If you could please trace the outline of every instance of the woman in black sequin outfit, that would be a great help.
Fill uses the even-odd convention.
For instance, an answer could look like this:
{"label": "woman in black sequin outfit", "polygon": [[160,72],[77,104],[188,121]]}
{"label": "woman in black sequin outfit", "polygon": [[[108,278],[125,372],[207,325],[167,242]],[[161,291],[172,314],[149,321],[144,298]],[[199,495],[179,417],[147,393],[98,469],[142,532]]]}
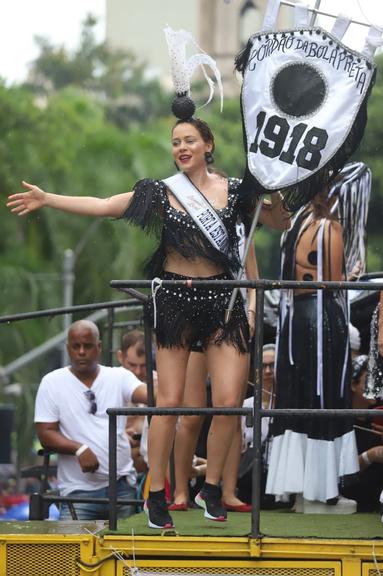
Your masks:
{"label": "woman in black sequin outfit", "polygon": [[[239,263],[237,247],[236,221],[250,217],[255,205],[254,197],[246,200],[237,192],[240,181],[208,171],[207,158],[214,150],[214,137],[208,125],[199,119],[192,118],[186,121],[177,121],[172,133],[172,153],[176,164],[209,201],[225,224],[229,239],[229,251],[225,254],[213,247],[162,181],[146,179],[137,183],[133,191],[102,199],[91,197],[74,197],[51,194],[23,181],[26,192],[10,195],[8,205],[11,211],[21,216],[44,206],[79,214],[95,216],[122,217],[148,231],[158,231],[161,240],[147,267],[148,277],[159,276],[164,279],[230,279],[230,271],[238,269]],[[182,405],[186,368],[191,348],[199,341],[205,351],[212,382],[213,406],[240,407],[242,385],[247,376],[249,328],[241,296],[237,298],[230,321],[225,325],[224,312],[230,298],[231,290],[227,288],[214,289],[180,287],[159,289],[156,298],[156,321],[158,388],[157,407],[178,407]],[[152,417],[149,434],[150,492],[146,507],[150,526],[156,528],[172,527],[173,523],[167,509],[164,491],[165,475],[176,424],[176,417],[169,416]],[[205,484],[199,499],[207,518],[219,521],[226,520],[226,511],[222,505],[219,485],[225,460],[233,435],[236,421],[234,417],[214,416],[208,440],[208,465]],[[261,215],[261,222],[280,228],[289,227],[289,217],[284,209],[279,194],[273,194],[269,203],[264,204]]]}

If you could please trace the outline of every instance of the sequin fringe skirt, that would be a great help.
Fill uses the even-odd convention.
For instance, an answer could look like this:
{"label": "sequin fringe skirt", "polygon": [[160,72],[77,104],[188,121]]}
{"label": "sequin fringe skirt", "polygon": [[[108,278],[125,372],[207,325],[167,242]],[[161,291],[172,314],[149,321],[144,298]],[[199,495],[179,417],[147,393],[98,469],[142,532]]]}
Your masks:
{"label": "sequin fringe skirt", "polygon": [[[200,287],[188,287],[181,285],[172,287],[161,287],[156,294],[156,338],[158,347],[185,347],[191,350],[198,348],[205,350],[209,344],[220,344],[225,343],[233,346],[241,353],[247,353],[249,348],[249,328],[241,293],[237,296],[229,322],[225,324],[225,311],[228,306],[233,288],[224,286]],[[166,271],[163,275],[163,280],[186,280],[191,278]],[[227,274],[224,273],[206,278],[192,278],[192,280],[229,280],[233,279]],[[154,315],[153,298],[148,305],[153,321]]]}
{"label": "sequin fringe skirt", "polygon": [[368,365],[368,370],[366,384],[365,396],[370,399],[382,399],[383,395],[383,357],[379,355],[378,340],[380,309],[380,304],[378,304],[374,311],[371,322],[370,329],[370,345]]}

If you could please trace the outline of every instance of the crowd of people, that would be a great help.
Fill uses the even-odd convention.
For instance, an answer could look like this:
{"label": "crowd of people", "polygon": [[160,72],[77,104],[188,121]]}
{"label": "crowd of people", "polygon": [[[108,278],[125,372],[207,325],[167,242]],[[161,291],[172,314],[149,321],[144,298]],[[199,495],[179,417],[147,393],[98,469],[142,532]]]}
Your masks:
{"label": "crowd of people", "polygon": [[[123,333],[116,357],[121,367],[111,368],[99,364],[102,350],[99,330],[93,322],[81,320],[72,324],[68,332],[67,343],[69,366],[51,372],[43,377],[36,397],[35,416],[37,435],[44,447],[58,453],[58,468],[57,485],[60,495],[72,498],[108,498],[108,418],[105,410],[111,406],[144,406],[147,402],[146,371],[144,333],[136,329]],[[278,433],[289,434],[298,423],[292,419],[284,426],[277,418],[263,417],[262,423],[261,509],[290,508],[296,512],[315,513],[377,512],[383,484],[383,419],[355,418],[347,423],[347,433],[355,433],[356,448],[352,447],[352,455],[356,454],[357,465],[351,482],[345,482],[338,470],[336,499],[308,498],[299,473],[309,457],[307,447],[289,446],[289,457],[294,460],[297,471],[286,470],[286,479],[293,484],[285,492],[285,498],[277,498],[266,486],[275,473],[272,468],[273,448],[279,441]],[[211,419],[200,416],[183,416],[178,419],[174,441],[174,478],[168,466],[166,474],[166,500],[169,511],[185,511],[196,506],[195,500],[203,485],[207,468],[206,449]],[[139,497],[138,484],[150,478],[147,443],[148,421],[144,416],[129,416],[126,420],[119,417],[118,434],[118,499],[125,499],[131,503],[117,506],[117,518],[126,518],[139,510],[135,501]],[[236,435],[228,452],[220,483],[222,487],[222,505],[228,512],[250,512],[252,508],[253,429],[243,416],[239,426],[239,444]],[[211,383],[203,351],[191,353],[188,365],[183,405],[187,407],[211,406]],[[358,355],[358,342],[353,346],[348,387],[352,408],[376,407],[378,395],[366,394],[369,358],[368,354]],[[278,361],[276,344],[268,343],[262,347],[262,407],[266,409],[283,404],[285,390],[279,396],[276,378]],[[61,503],[59,519],[108,519],[108,505],[88,502]],[[244,386],[242,407],[252,408],[254,400],[253,383],[248,379]],[[329,433],[335,435],[329,420],[323,419],[316,440],[325,440],[329,447]],[[317,460],[322,467],[326,468],[326,458],[311,447],[310,466]],[[323,474],[317,486],[322,490],[328,485]],[[289,459],[278,458],[277,463],[289,466]],[[157,373],[153,372],[154,388],[157,396]],[[304,399],[298,406],[313,406]],[[307,426],[304,418],[299,433]],[[303,460],[296,465],[297,457]]]}

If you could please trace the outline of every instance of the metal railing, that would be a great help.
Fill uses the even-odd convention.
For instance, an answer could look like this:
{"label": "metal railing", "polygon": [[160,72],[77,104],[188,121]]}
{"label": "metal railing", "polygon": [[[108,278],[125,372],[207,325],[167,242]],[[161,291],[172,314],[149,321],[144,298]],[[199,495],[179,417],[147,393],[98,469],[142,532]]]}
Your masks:
{"label": "metal railing", "polygon": [[[256,305],[256,328],[254,342],[254,408],[225,408],[221,407],[205,408],[155,408],[153,393],[151,343],[151,329],[148,313],[144,313],[144,323],[148,380],[150,394],[148,403],[152,407],[142,408],[130,408],[112,407],[107,410],[109,417],[109,526],[112,531],[117,529],[117,503],[136,503],[136,500],[117,500],[117,416],[124,415],[223,415],[246,416],[249,424],[253,424],[253,436],[254,458],[252,476],[252,507],[251,538],[261,538],[260,525],[261,478],[261,426],[262,418],[270,416],[287,417],[291,416],[306,417],[348,418],[358,416],[381,416],[381,410],[341,409],[262,409],[262,358],[264,311],[264,301],[265,291],[277,289],[342,290],[383,291],[383,282],[333,282],[257,280],[192,280],[163,280],[162,285],[166,287],[181,285],[190,287],[218,287],[225,286],[249,288],[255,288],[257,292]],[[121,307],[140,305],[147,301],[147,297],[137,291],[137,288],[151,288],[151,280],[114,280],[110,282],[111,287],[133,295],[136,299],[61,308],[4,316],[0,317],[0,324],[41,317],[106,308],[112,310]],[[53,502],[68,502],[73,501],[102,502],[106,499],[81,499],[41,494],[37,508]],[[108,332],[110,337],[113,328],[114,314],[108,318]]]}
{"label": "metal railing", "polygon": [[[47,309],[1,316],[0,323],[10,325],[16,322],[83,312],[95,312],[86,318],[95,322],[106,318],[106,332],[109,343],[108,347],[107,362],[112,365],[113,347],[113,329],[125,327],[127,323],[115,322],[116,311],[138,312],[144,319],[143,302],[147,298],[136,291],[128,291],[133,298],[122,300],[115,300],[97,303]],[[49,459],[52,452],[48,450],[41,450],[38,455],[43,456],[43,465],[24,468],[21,472],[22,477],[28,477],[28,469],[31,476],[40,478],[40,491],[30,495],[29,514],[29,520],[42,520],[48,517],[48,510],[51,503],[68,503],[73,519],[77,519],[72,503],[108,503],[109,499],[105,498],[65,497],[54,494],[49,491],[48,481]],[[0,369],[0,379],[6,380],[13,371],[35,360],[42,355],[57,347],[65,341],[67,333],[61,332],[33,350]],[[123,505],[139,505],[144,502],[139,499],[121,499],[117,500],[116,504]],[[148,378],[148,394],[153,406],[153,380]],[[146,356],[146,363],[152,367],[152,359],[151,354]],[[143,321],[136,320],[134,324],[140,323],[141,326]]]}
{"label": "metal railing", "polygon": [[[275,289],[297,289],[333,291],[338,290],[347,290],[378,291],[383,290],[383,282],[367,282],[301,281],[263,280],[162,280],[162,287],[185,286],[189,288],[200,287],[224,287],[256,288],[256,322],[254,344],[254,410],[247,408],[178,408],[111,408],[107,410],[109,417],[109,475],[110,499],[109,526],[111,530],[116,530],[117,526],[116,504],[116,476],[117,472],[116,451],[117,415],[232,415],[252,417],[253,423],[253,436],[254,458],[252,474],[252,505],[251,538],[261,538],[260,525],[261,478],[262,457],[261,450],[261,428],[262,418],[269,416],[287,417],[291,416],[300,417],[308,417],[349,418],[353,416],[381,416],[381,410],[341,409],[262,409],[262,349],[263,345],[264,301],[265,291]],[[140,288],[151,288],[151,281],[143,280],[114,280],[110,282],[111,287],[124,291]]]}

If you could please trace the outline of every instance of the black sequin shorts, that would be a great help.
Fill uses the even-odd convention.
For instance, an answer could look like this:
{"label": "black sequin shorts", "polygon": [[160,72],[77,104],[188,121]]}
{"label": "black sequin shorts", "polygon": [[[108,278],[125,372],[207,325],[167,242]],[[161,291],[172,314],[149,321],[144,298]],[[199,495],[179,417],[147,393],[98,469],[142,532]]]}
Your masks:
{"label": "black sequin shorts", "polygon": [[[249,349],[249,328],[242,296],[238,293],[229,322],[225,325],[225,311],[228,305],[233,288],[223,286],[201,287],[189,287],[183,285],[171,287],[160,287],[155,295],[156,309],[156,326],[155,330],[158,347],[185,347],[191,350],[198,348],[205,350],[209,344],[220,344],[224,343],[232,345],[241,353],[247,353]],[[186,280],[190,277],[164,271],[163,280]],[[224,273],[206,278],[192,278],[192,280],[229,280],[233,279],[227,274]],[[154,319],[154,311],[153,298],[149,303],[152,320]]]}

